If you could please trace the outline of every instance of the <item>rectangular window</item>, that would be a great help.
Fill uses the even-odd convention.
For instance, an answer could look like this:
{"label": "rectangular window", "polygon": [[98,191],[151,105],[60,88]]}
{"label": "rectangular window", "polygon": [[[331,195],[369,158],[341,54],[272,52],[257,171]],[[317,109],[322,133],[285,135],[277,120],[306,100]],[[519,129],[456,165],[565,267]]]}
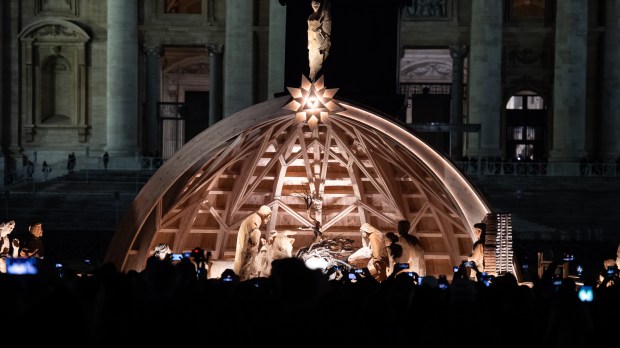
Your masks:
{"label": "rectangular window", "polygon": [[523,138],[523,127],[514,127],[513,130],[513,140],[522,140]]}
{"label": "rectangular window", "polygon": [[518,159],[523,160],[527,159],[532,160],[534,156],[533,155],[533,145],[531,144],[517,144],[515,150],[515,157]]}
{"label": "rectangular window", "polygon": [[535,133],[535,128],[531,127],[527,127],[526,130],[526,140],[535,140],[536,138]]}
{"label": "rectangular window", "polygon": [[527,101],[527,109],[532,110],[541,110],[545,108],[544,104],[544,100],[542,97],[538,96],[528,96]]}

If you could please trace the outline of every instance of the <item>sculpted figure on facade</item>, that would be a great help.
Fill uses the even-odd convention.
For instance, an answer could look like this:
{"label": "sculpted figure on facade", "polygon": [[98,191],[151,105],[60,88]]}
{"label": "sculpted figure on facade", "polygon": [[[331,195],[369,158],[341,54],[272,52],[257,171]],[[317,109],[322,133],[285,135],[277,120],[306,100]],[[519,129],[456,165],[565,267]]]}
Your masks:
{"label": "sculpted figure on facade", "polygon": [[321,69],[324,61],[327,59],[331,45],[331,17],[329,0],[312,0],[311,4],[313,12],[308,18],[308,45],[309,63],[310,71],[309,76],[311,81],[314,81],[318,73]]}

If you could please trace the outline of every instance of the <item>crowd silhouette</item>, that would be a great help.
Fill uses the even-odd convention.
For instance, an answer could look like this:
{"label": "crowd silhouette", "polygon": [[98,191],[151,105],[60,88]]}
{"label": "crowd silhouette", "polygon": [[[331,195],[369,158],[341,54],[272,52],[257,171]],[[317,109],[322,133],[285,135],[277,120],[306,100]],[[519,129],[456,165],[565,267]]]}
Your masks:
{"label": "crowd silhouette", "polygon": [[176,262],[152,256],[143,271],[119,272],[113,264],[105,263],[86,275],[67,268],[61,270],[45,262],[39,263],[39,273],[32,275],[0,274],[0,295],[3,299],[5,316],[3,328],[7,333],[27,340],[28,345],[57,343],[66,346],[92,347],[175,344],[207,346],[215,342],[238,346],[262,343],[271,347],[319,345],[323,347],[349,346],[404,347],[447,347],[471,343],[498,346],[540,345],[544,347],[582,347],[602,344],[612,338],[620,322],[620,285],[599,287],[593,284],[593,302],[581,302],[576,281],[569,277],[553,282],[558,263],[551,263],[541,278],[531,273],[532,286],[520,285],[512,273],[495,276],[490,283],[470,279],[464,264],[457,268],[447,288],[441,288],[433,276],[419,277],[408,272],[390,276],[381,283],[365,272],[332,277],[329,272],[309,269],[300,258],[273,260],[272,276],[242,280],[229,269],[217,278],[198,277],[195,266],[189,258]]}

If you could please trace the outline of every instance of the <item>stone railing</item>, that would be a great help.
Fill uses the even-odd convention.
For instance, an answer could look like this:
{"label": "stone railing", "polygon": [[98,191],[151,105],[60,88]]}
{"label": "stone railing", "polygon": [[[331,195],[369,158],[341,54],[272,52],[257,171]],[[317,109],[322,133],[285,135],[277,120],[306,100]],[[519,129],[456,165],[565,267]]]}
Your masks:
{"label": "stone railing", "polygon": [[473,160],[465,162],[454,162],[459,169],[465,174],[472,177],[476,175],[485,176],[580,176],[613,177],[620,176],[620,163],[613,162],[609,163],[597,162],[592,163],[578,162],[541,162],[519,161],[510,162],[502,161],[498,162],[481,160]]}

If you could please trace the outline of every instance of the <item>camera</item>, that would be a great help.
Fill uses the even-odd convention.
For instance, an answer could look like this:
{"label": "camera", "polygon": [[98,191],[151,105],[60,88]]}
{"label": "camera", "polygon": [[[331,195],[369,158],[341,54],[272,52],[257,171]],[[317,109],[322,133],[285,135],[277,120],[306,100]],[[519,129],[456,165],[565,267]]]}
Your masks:
{"label": "camera", "polygon": [[459,266],[453,266],[453,272],[455,273],[459,271]]}
{"label": "camera", "polygon": [[38,274],[38,269],[37,265],[38,259],[33,257],[28,258],[6,258],[6,268],[7,274],[18,275],[33,275]]}
{"label": "camera", "polygon": [[181,261],[183,259],[184,255],[179,253],[172,253],[170,257],[171,261]]}
{"label": "camera", "polygon": [[362,275],[364,272],[365,271],[361,268],[357,268],[359,269],[354,269],[354,273],[357,274],[358,274]]}
{"label": "camera", "polygon": [[205,254],[203,249],[199,247],[195,247],[190,253],[190,256],[194,258],[196,262],[197,261],[203,261],[205,257]]}
{"label": "camera", "polygon": [[463,261],[463,265],[466,267],[473,267],[474,265],[475,264],[471,261]]}
{"label": "camera", "polygon": [[348,279],[351,281],[353,281],[357,280],[357,277],[355,273],[349,273],[348,275]]}

